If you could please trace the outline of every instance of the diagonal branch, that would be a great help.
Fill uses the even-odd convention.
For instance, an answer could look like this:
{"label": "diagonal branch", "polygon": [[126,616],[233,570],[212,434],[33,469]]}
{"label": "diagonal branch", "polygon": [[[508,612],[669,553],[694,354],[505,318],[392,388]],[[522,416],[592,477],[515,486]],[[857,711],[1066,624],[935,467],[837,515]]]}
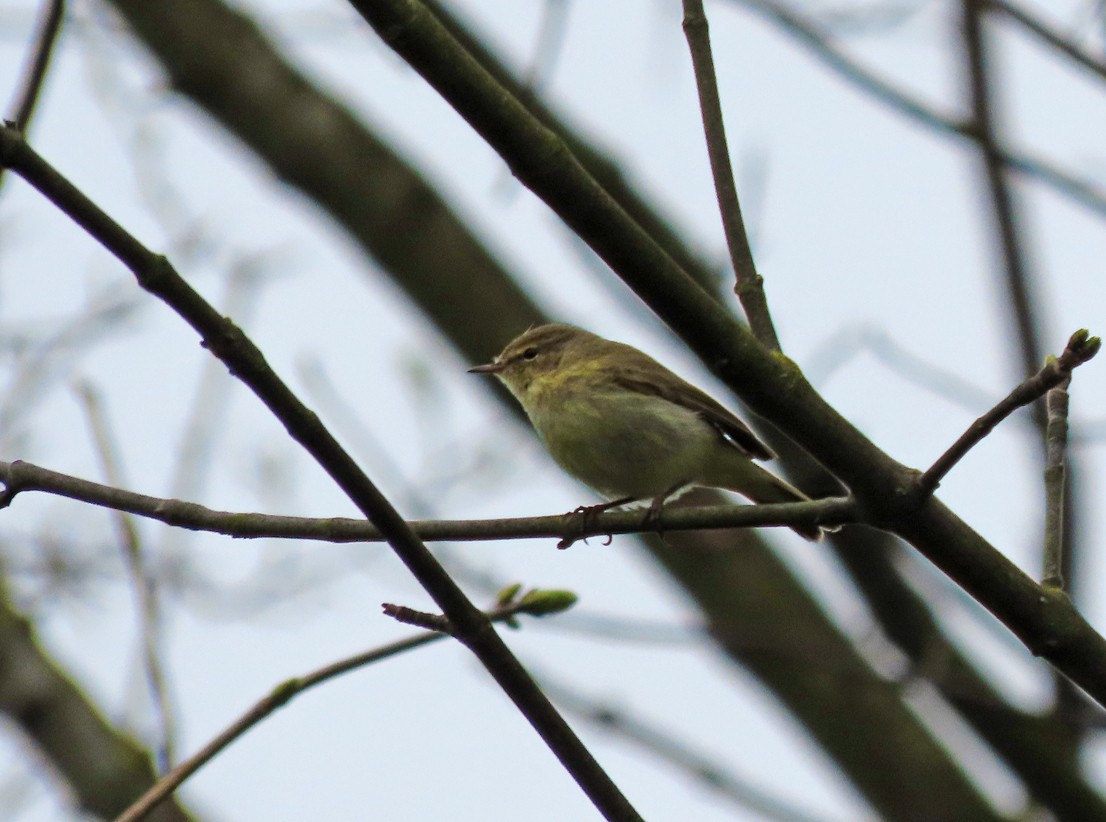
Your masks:
{"label": "diagonal branch", "polygon": [[1080,48],[1073,42],[1025,11],[1015,6],[1007,0],[986,0],[987,5],[1006,17],[1038,39],[1076,64],[1096,75],[1101,79],[1106,80],[1106,62]]}
{"label": "diagonal branch", "polygon": [[26,132],[41,94],[65,13],[65,0],[45,0],[36,38],[19,92],[17,99],[13,106],[12,122],[19,131]]}

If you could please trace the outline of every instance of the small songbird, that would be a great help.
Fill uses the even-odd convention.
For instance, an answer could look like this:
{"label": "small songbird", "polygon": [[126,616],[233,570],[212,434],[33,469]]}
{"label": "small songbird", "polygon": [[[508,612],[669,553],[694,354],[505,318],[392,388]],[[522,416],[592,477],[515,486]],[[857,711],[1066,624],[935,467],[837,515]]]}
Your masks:
{"label": "small songbird", "polygon": [[[564,470],[613,502],[601,508],[642,500],[652,500],[651,510],[656,514],[667,498],[690,485],[732,490],[760,504],[808,500],[806,495],[754,463],[776,456],[743,422],[716,401],[634,347],[608,340],[574,326],[550,324],[530,329],[512,341],[490,364],[473,367],[470,372],[496,375],[519,401],[549,453]],[[815,526],[794,526],[794,530],[808,540],[820,540],[823,530]]]}

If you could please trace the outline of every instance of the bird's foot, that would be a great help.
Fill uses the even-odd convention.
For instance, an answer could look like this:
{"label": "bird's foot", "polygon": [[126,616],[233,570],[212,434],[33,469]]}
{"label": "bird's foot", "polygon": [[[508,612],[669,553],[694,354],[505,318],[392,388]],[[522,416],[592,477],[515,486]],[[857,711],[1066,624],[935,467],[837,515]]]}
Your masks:
{"label": "bird's foot", "polygon": [[643,531],[655,531],[657,535],[663,537],[664,531],[660,520],[662,510],[667,500],[680,489],[685,487],[686,483],[682,483],[655,497],[652,501],[643,520]]}
{"label": "bird's foot", "polygon": [[[582,540],[587,544],[588,536],[599,536],[601,532],[596,531],[596,520],[599,514],[632,501],[632,498],[623,498],[614,501],[588,506],[580,506],[564,515],[565,523],[563,538],[557,543],[557,548],[561,550],[567,549],[576,542]],[[606,533],[604,545],[610,545],[613,539],[613,535]]]}

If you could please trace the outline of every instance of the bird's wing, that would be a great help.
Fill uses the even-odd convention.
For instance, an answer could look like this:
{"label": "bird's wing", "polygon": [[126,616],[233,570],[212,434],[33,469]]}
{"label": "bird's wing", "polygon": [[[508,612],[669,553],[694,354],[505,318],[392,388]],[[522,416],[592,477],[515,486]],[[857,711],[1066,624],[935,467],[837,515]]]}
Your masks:
{"label": "bird's wing", "polygon": [[670,389],[641,377],[635,373],[636,369],[630,368],[613,376],[615,382],[628,390],[645,395],[658,396],[673,403],[693,410],[719,431],[719,433],[743,453],[753,458],[765,460],[772,459],[777,455],[762,442],[744,422],[704,392],[672,374],[680,385],[680,390]]}

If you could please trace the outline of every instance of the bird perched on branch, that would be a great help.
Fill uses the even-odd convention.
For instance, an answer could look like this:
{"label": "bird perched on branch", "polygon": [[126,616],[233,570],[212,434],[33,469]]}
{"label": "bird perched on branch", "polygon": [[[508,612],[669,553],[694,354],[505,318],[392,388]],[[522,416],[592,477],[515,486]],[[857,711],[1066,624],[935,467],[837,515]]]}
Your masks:
{"label": "bird perched on branch", "polygon": [[[549,453],[563,469],[611,501],[592,510],[601,510],[636,501],[650,500],[654,517],[666,500],[687,487],[700,486],[732,490],[759,504],[804,501],[809,497],[753,462],[772,459],[775,455],[735,414],[639,350],[569,325],[551,324],[532,328],[509,343],[491,363],[471,368],[471,372],[495,375],[519,401]],[[792,527],[807,540],[820,540],[824,530],[812,524]]]}

